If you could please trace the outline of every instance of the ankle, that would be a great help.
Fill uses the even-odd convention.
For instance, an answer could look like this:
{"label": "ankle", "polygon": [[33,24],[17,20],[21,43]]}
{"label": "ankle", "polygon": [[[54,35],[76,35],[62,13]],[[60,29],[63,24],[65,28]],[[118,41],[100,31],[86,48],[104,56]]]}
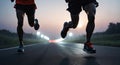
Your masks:
{"label": "ankle", "polygon": [[20,46],[23,46],[23,41],[20,41]]}

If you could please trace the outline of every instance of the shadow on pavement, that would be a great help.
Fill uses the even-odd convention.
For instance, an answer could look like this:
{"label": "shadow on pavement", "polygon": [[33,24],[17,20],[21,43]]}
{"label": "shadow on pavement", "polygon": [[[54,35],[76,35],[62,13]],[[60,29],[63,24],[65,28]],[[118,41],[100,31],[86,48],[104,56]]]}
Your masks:
{"label": "shadow on pavement", "polygon": [[70,59],[66,57],[67,58],[65,58],[61,61],[59,65],[70,65]]}
{"label": "shadow on pavement", "polygon": [[96,60],[96,57],[92,56],[86,56],[84,57],[85,59],[86,60],[84,65],[101,65],[99,64],[98,63]]}
{"label": "shadow on pavement", "polygon": [[32,64],[29,65],[42,65],[42,62],[45,57],[46,54],[50,46],[50,43],[44,50],[42,53],[43,54],[39,54],[41,55],[36,59],[38,60],[34,60]]}

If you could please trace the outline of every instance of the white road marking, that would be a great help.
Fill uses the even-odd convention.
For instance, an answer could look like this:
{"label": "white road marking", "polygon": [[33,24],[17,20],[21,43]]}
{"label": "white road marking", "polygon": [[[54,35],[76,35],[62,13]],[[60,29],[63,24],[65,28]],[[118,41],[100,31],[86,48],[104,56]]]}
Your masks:
{"label": "white road marking", "polygon": [[[0,51],[8,50],[18,48],[18,46],[14,47],[13,47],[0,49]],[[24,45],[24,47],[26,47],[31,46],[39,44],[40,43],[34,43],[36,44]]]}

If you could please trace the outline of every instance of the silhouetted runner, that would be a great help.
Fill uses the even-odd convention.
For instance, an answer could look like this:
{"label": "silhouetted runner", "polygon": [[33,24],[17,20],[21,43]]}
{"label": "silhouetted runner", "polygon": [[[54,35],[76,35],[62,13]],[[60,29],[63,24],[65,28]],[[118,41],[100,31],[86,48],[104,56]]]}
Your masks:
{"label": "silhouetted runner", "polygon": [[88,23],[86,27],[86,42],[84,44],[84,49],[83,50],[89,53],[96,53],[96,50],[94,49],[92,44],[90,40],[91,40],[91,37],[93,33],[95,27],[95,23],[94,23],[96,11],[96,7],[98,7],[98,2],[95,0],[65,0],[66,2],[67,4],[68,2],[68,9],[67,9],[70,13],[71,17],[71,21],[67,22],[64,23],[63,28],[61,32],[62,39],[63,38],[65,38],[67,34],[67,33],[71,27],[72,28],[75,29],[77,27],[79,20],[79,15],[82,10],[82,9],[86,12],[88,19]]}
{"label": "silhouetted runner", "polygon": [[[24,15],[26,14],[28,18],[28,22],[31,27],[34,27],[35,30],[38,30],[39,28],[38,20],[36,19],[35,18],[35,12],[36,8],[37,8],[34,0],[15,0],[16,2],[14,3],[16,3],[14,7],[16,10],[16,14],[18,21],[17,29],[17,33],[19,38],[19,45],[18,52],[24,52],[23,44],[24,46],[23,41],[23,25]],[[11,2],[14,2],[14,0],[11,0]]]}

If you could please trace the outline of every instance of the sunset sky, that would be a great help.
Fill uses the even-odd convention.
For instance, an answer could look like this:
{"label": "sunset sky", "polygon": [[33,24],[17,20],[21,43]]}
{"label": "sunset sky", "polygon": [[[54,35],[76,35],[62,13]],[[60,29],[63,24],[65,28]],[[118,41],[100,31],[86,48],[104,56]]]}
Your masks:
{"label": "sunset sky", "polygon": [[[46,35],[52,39],[58,38],[60,37],[60,33],[63,27],[62,27],[64,22],[66,21],[70,21],[71,19],[70,20],[70,15],[68,11],[66,11],[67,7],[67,3],[65,3],[65,0],[36,0],[37,9],[36,12],[36,18],[39,20],[40,28],[39,30],[41,33]],[[110,22],[115,22],[113,23],[120,22],[120,4],[119,6],[120,0],[97,0],[99,3],[99,7],[97,9],[96,13],[96,17],[95,21],[96,27],[94,31],[95,32],[101,32],[106,30]],[[12,32],[16,32],[17,22],[16,13],[14,8],[13,8],[15,3],[11,3],[11,1],[9,0],[0,0],[0,29],[6,29],[12,31]],[[85,12],[83,10],[80,14],[80,19],[79,24],[77,28],[73,30],[72,28],[69,32],[73,32],[74,35],[78,35],[85,34],[85,30],[87,22],[87,17]],[[27,17],[25,15],[24,26],[24,32],[31,33],[35,34],[37,32],[34,29],[29,26],[27,21]]]}

